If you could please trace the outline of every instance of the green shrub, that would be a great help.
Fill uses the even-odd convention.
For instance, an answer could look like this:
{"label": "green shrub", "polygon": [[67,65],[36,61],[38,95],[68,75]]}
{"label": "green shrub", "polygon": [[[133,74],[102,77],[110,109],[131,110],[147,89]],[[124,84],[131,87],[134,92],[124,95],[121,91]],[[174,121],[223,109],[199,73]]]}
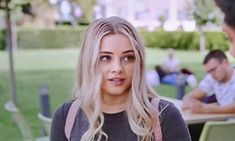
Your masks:
{"label": "green shrub", "polygon": [[[173,33],[172,37],[173,36],[175,35],[173,34],[177,34],[179,35],[178,40],[175,40],[173,41],[176,42],[176,44],[174,48],[178,49],[187,50],[197,50],[198,48],[198,41],[199,43],[198,33],[194,32],[179,32],[177,33]],[[178,41],[178,44],[177,42]]]}
{"label": "green shrub", "polygon": [[[79,47],[84,34],[85,30],[88,26],[76,28],[68,27],[59,27],[51,29],[18,29],[18,47],[21,49],[49,48],[58,48],[75,47]],[[185,32],[179,31],[169,32],[161,31],[163,30],[153,32],[149,32],[145,30],[141,30],[140,33],[146,47],[153,47],[166,49],[167,48],[171,48],[179,50],[199,50],[199,32]],[[229,47],[228,41],[222,32],[205,32],[206,42],[206,49],[210,50],[215,49],[227,50]],[[3,45],[3,41],[1,41],[1,31],[0,36],[0,50]]]}
{"label": "green shrub", "polygon": [[206,39],[206,47],[208,50],[217,49],[228,50],[229,48],[229,42],[228,42],[226,37],[223,32],[207,32],[205,33]]}
{"label": "green shrub", "polygon": [[[178,31],[170,32],[160,31],[150,32],[142,30],[141,29],[140,33],[146,47],[154,47],[166,49],[164,48],[170,48],[184,50],[198,50],[199,48],[199,33],[197,32],[186,32]],[[205,32],[206,42],[206,49],[210,50],[212,49],[216,49],[227,50],[229,47],[228,43],[226,38],[222,32]]]}
{"label": "green shrub", "polygon": [[74,47],[78,47],[80,46],[83,35],[86,28],[81,28],[63,27],[56,27],[58,28],[48,29],[19,29],[18,32],[18,47],[21,49],[26,49],[45,48],[59,48]]}

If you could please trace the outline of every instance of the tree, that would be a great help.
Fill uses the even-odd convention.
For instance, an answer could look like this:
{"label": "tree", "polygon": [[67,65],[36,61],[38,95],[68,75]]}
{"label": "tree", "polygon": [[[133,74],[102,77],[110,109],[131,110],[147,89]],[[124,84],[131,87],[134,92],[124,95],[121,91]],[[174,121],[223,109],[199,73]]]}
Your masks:
{"label": "tree", "polygon": [[11,99],[14,104],[16,104],[16,94],[15,85],[14,68],[13,57],[12,40],[12,35],[11,20],[11,16],[10,12],[11,10],[9,6],[11,0],[0,0],[0,8],[5,11],[6,15],[6,43],[9,54],[9,75],[10,89]]}
{"label": "tree", "polygon": [[217,24],[220,20],[221,21],[220,17],[222,17],[221,14],[221,13],[217,7],[216,6],[214,0],[185,0],[185,8],[189,17],[190,18],[195,20],[198,29],[199,35],[199,49],[202,54],[204,53],[206,49],[205,45],[206,43],[204,29],[205,25],[209,24],[209,23],[213,24]]}
{"label": "tree", "polygon": [[206,42],[205,37],[204,26],[209,23],[215,24],[218,23],[219,20],[218,17],[221,17],[217,15],[219,14],[218,9],[215,4],[214,0],[194,0],[193,3],[194,4],[193,11],[193,16],[196,22],[198,28],[199,34],[199,49],[202,54],[205,52],[206,48],[205,46]]}
{"label": "tree", "polygon": [[92,21],[93,15],[93,10],[96,3],[96,0],[77,0],[77,1],[81,7],[81,8],[83,12],[83,18],[86,22],[90,23]]}
{"label": "tree", "polygon": [[194,0],[194,6],[193,16],[196,21],[199,33],[199,48],[201,53],[204,53],[206,49],[205,46],[205,36],[203,28],[203,26],[210,22],[214,23],[215,22],[215,18],[213,12],[213,5],[212,0]]}
{"label": "tree", "polygon": [[[15,78],[14,67],[13,50],[12,30],[11,15],[11,11],[15,8],[19,6],[22,6],[22,10],[26,3],[22,3],[22,2],[17,3],[17,0],[0,0],[0,10],[4,10],[6,15],[5,18],[6,16],[6,38],[5,36],[6,42],[6,47],[9,53],[9,83],[10,88],[11,100],[15,105],[16,103],[16,93]],[[31,13],[30,13],[29,9],[25,11],[27,15],[28,14],[33,14]],[[28,8],[30,7],[28,4]]]}

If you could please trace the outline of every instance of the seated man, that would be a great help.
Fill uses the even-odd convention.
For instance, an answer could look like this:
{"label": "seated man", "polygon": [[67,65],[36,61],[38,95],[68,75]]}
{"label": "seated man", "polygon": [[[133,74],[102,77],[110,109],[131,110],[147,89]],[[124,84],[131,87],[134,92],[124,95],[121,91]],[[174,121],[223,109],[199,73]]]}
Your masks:
{"label": "seated man", "polygon": [[[193,90],[187,95],[183,98],[182,110],[183,109],[188,109],[195,113],[235,113],[235,73],[234,69],[230,65],[226,56],[223,51],[217,50],[213,50],[208,53],[205,58],[203,62],[204,67],[207,72],[207,74],[200,83],[198,87]],[[217,104],[207,104],[202,102],[203,98],[207,96],[210,96],[211,94],[215,94],[217,100]]]}

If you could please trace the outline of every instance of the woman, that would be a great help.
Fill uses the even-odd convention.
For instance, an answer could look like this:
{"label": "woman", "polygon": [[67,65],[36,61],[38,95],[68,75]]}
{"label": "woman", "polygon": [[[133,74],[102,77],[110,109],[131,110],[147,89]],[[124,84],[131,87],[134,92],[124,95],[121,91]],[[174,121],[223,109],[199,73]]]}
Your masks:
{"label": "woman", "polygon": [[231,42],[230,53],[234,58],[235,56],[235,1],[233,0],[215,0],[216,2],[216,3],[224,13],[225,14],[224,21],[223,30],[226,34],[230,42]]}
{"label": "woman", "polygon": [[[118,17],[111,17],[102,19],[97,20],[90,25],[86,32],[84,40],[81,48],[78,66],[77,81],[75,85],[74,94],[75,99],[80,100],[80,106],[77,112],[69,138],[72,141],[91,141],[95,140],[100,141],[152,141],[155,139],[154,134],[155,127],[158,123],[156,109],[160,110],[160,123],[163,141],[190,141],[190,136],[187,128],[178,110],[170,103],[161,99],[158,107],[154,107],[151,103],[151,99],[160,99],[147,85],[145,80],[144,59],[144,47],[136,31],[130,23]],[[73,101],[65,103],[58,108],[53,118],[51,134],[51,141],[67,141],[64,133],[66,118],[71,105]]]}

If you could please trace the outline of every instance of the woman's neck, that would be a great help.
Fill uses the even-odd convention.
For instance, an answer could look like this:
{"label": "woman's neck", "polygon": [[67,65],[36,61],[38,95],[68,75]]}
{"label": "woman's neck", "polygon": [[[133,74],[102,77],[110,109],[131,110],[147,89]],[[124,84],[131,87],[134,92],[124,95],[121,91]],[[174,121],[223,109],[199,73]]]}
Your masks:
{"label": "woman's neck", "polygon": [[127,96],[121,95],[111,95],[107,96],[109,97],[105,96],[102,98],[102,102],[101,106],[102,112],[107,113],[117,113],[125,110],[126,108],[126,102]]}

